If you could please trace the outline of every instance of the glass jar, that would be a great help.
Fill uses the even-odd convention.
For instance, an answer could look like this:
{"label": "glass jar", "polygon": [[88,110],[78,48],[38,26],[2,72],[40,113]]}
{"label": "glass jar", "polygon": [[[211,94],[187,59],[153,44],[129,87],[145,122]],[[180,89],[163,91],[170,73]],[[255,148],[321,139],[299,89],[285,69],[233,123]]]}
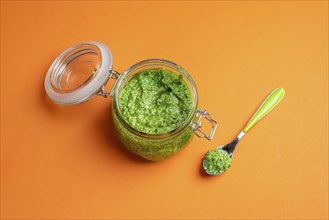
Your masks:
{"label": "glass jar", "polygon": [[[193,80],[187,72],[180,66],[172,62],[160,59],[153,59],[145,60],[135,64],[129,68],[122,74],[112,70],[112,55],[109,49],[103,44],[99,42],[88,42],[78,44],[67,49],[53,62],[48,71],[45,80],[45,88],[48,95],[53,101],[59,104],[66,105],[76,104],[84,102],[96,96],[112,97],[113,101],[112,108],[112,119],[117,135],[125,147],[134,153],[148,160],[155,161],[163,160],[179,151],[193,138],[194,134],[201,138],[212,139],[216,130],[217,122],[213,120],[207,111],[197,109],[198,99],[197,89]],[[120,109],[120,94],[127,82],[135,75],[144,70],[150,69],[160,69],[169,70],[174,73],[181,76],[187,87],[191,96],[192,106],[187,117],[180,126],[166,133],[158,134],[151,134],[143,133],[135,129],[127,123]],[[208,135],[201,130],[203,117],[211,124],[211,129]],[[105,91],[105,86],[109,79],[116,80],[109,93]]]}

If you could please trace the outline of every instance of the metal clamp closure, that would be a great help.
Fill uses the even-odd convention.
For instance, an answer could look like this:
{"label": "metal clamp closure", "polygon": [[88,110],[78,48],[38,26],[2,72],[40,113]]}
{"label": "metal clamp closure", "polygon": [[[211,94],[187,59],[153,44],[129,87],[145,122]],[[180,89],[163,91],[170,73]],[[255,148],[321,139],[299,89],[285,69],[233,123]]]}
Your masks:
{"label": "metal clamp closure", "polygon": [[108,71],[110,72],[109,79],[114,79],[116,80],[113,86],[112,87],[110,92],[106,92],[105,90],[105,86],[107,82],[101,87],[99,93],[96,95],[99,95],[105,97],[105,98],[109,96],[112,96],[113,93],[117,83],[117,80],[120,75],[117,71],[113,70]]}
{"label": "metal clamp closure", "polygon": [[[195,117],[195,118],[192,122],[192,130],[196,136],[197,135],[200,138],[205,138],[209,140],[211,140],[214,136],[217,126],[217,122],[211,118],[210,114],[205,110],[196,110]],[[202,118],[206,118],[211,124],[211,129],[209,135],[208,135],[203,131],[201,130],[202,126],[202,121],[201,123]]]}

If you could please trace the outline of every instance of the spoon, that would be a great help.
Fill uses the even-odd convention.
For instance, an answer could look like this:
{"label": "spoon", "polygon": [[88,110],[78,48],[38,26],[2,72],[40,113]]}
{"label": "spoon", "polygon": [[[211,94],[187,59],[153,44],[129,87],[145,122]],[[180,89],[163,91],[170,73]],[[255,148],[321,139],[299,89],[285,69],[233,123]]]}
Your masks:
{"label": "spoon", "polygon": [[[236,147],[237,144],[248,131],[259,121],[266,115],[281,101],[285,94],[285,90],[281,87],[274,90],[264,101],[252,117],[244,128],[234,140],[230,143],[219,147],[215,149],[218,150],[223,150],[227,152],[231,159],[232,158],[233,158],[234,151]],[[226,171],[216,172],[211,172],[206,170],[205,167],[207,166],[207,162],[204,158],[203,163],[203,167],[208,175],[218,175],[224,172]]]}

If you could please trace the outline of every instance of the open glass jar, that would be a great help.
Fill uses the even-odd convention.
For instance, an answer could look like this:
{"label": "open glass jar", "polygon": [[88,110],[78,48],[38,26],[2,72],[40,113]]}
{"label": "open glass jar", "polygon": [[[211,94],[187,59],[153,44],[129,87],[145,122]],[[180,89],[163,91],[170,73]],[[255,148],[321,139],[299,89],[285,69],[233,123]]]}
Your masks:
{"label": "open glass jar", "polygon": [[[118,136],[124,146],[134,153],[148,160],[155,161],[163,160],[179,151],[193,138],[194,134],[201,138],[212,139],[217,127],[217,122],[213,120],[207,111],[197,109],[198,99],[197,89],[192,78],[189,75],[182,67],[172,62],[160,59],[153,59],[145,60],[135,64],[129,68],[122,74],[112,70],[112,55],[109,49],[103,44],[99,42],[87,42],[75,45],[67,49],[58,57],[55,60],[49,69],[45,79],[45,88],[48,95],[54,102],[63,105],[70,105],[84,102],[96,96],[101,96],[106,97],[111,96],[113,100],[112,109],[112,117],[114,126]],[[180,78],[188,90],[191,100],[191,107],[182,122],[172,130],[157,134],[142,132],[129,124],[122,112],[120,101],[121,94],[126,85],[132,78],[146,70],[162,70],[169,71]],[[209,134],[201,130],[203,117],[210,123],[211,127]],[[116,80],[110,92],[105,92],[105,86],[109,79]]]}

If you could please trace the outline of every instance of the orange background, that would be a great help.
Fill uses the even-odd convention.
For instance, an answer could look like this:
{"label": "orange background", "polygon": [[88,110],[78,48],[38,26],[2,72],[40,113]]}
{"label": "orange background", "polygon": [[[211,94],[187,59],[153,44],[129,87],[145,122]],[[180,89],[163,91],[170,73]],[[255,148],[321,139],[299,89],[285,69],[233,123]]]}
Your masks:
{"label": "orange background", "polygon": [[[266,218],[325,219],[328,215],[328,1],[285,1],[179,2],[41,2],[1,2],[1,215],[2,219],[73,218],[141,218],[162,219],[166,218],[205,219],[209,218],[222,219]],[[66,48],[77,42],[96,40],[106,43],[111,49],[114,57],[114,69],[121,72],[133,64],[144,59],[158,57],[173,61],[183,66],[193,78],[199,90],[199,108],[208,110],[220,124],[213,141],[195,138],[184,150],[167,160],[155,163],[147,162],[125,150],[114,133],[110,116],[111,99],[97,98],[81,105],[65,107],[53,104],[45,94],[43,82],[46,72],[53,60]],[[286,90],[286,95],[282,102],[239,143],[232,166],[228,172],[218,177],[206,177],[201,170],[201,161],[207,150],[229,142],[236,136],[264,99],[273,89],[282,85]]]}

